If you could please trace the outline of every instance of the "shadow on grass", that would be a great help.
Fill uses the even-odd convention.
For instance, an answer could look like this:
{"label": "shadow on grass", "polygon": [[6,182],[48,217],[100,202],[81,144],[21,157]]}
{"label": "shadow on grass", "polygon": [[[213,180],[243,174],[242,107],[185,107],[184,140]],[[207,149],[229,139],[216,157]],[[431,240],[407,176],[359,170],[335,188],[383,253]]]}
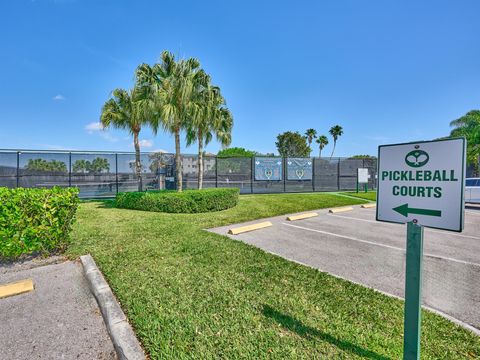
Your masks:
{"label": "shadow on grass", "polygon": [[274,320],[286,329],[295,333],[302,337],[310,339],[311,338],[317,338],[330,343],[330,344],[334,345],[342,350],[347,351],[365,358],[379,360],[389,360],[389,358],[372,351],[366,349],[347,341],[341,340],[315,328],[304,325],[298,320],[286,314],[279,312],[268,305],[263,305],[263,315]]}
{"label": "shadow on grass", "polygon": [[92,202],[97,203],[97,208],[115,208],[115,200],[113,199],[89,199],[85,200],[82,200],[83,203],[90,203]]}

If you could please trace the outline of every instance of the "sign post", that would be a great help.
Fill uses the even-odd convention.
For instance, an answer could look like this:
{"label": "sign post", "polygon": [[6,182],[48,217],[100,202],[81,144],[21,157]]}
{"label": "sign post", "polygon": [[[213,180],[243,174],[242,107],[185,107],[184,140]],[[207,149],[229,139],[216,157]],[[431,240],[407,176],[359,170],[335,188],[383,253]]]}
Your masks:
{"label": "sign post", "polygon": [[423,254],[423,226],[459,232],[463,231],[464,221],[465,146],[465,138],[457,138],[425,142],[385,145],[379,147],[378,166],[377,210],[376,221],[407,223],[405,289],[404,342],[404,360],[420,360],[421,307]]}
{"label": "sign post", "polygon": [[418,225],[412,221],[407,223],[407,239],[406,262],[405,291],[405,304],[404,327],[404,359],[420,359],[420,344],[421,322],[421,298],[422,294],[423,244],[423,227]]}

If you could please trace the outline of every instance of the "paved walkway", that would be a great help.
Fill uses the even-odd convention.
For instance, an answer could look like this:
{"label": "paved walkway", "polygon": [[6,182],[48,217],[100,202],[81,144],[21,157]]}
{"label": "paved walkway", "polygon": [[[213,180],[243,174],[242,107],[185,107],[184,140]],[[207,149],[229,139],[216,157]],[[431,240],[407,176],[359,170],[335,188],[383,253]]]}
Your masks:
{"label": "paved walkway", "polygon": [[[404,290],[406,226],[375,221],[375,209],[363,209],[355,206],[353,211],[331,214],[324,210],[317,211],[320,216],[292,222],[285,221],[285,216],[270,218],[274,226],[238,235],[227,235],[234,239],[243,241],[280,256],[314,267],[332,274],[379,290],[403,298]],[[475,327],[480,329],[480,261],[480,211],[469,209],[466,213],[465,228],[464,232],[458,233],[429,229],[425,229],[424,250],[424,273],[423,304],[438,310]],[[229,228],[246,224],[238,224],[209,230],[226,236]]]}
{"label": "paved walkway", "polygon": [[23,265],[10,267],[0,265],[0,284],[31,278],[36,288],[32,292],[6,298],[0,299],[0,358],[12,360],[37,359],[83,359],[87,360],[98,359],[117,359],[114,348],[106,329],[101,313],[84,277],[81,263],[68,261],[55,264],[32,267],[31,263]]}

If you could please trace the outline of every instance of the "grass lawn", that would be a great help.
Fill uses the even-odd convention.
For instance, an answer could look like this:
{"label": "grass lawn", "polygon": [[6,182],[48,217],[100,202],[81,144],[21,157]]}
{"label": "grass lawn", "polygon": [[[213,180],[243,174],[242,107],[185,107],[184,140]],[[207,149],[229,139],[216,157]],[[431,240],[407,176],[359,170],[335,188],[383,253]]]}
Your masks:
{"label": "grass lawn", "polygon": [[[106,277],[150,357],[156,359],[215,359],[398,359],[402,357],[403,302],[383,295],[371,290],[280,258],[238,241],[207,232],[201,229],[232,223],[305,210],[359,203],[364,200],[329,194],[242,195],[238,207],[216,213],[183,215],[115,209],[107,202],[90,202],[81,204],[69,252],[72,257],[91,252]],[[424,312],[422,337],[423,359],[472,359],[480,356],[480,338],[434,314]]]}
{"label": "grass lawn", "polygon": [[376,201],[376,192],[372,191],[366,192],[368,193],[362,192],[357,193],[355,192],[346,192],[340,193],[345,195],[352,196],[358,198],[364,199],[372,201]]}

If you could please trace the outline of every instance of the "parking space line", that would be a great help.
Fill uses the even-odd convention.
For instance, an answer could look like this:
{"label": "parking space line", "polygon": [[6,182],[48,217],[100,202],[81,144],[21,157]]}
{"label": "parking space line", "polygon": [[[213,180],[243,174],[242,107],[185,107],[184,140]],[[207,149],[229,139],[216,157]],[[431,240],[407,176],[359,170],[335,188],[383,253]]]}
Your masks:
{"label": "parking space line", "polygon": [[337,234],[325,231],[314,229],[309,228],[292,224],[282,223],[284,225],[293,227],[305,230],[324,234],[347,239],[364,243],[388,248],[396,250],[405,251],[403,248],[382,244],[366,240],[364,240],[349,236]]}
{"label": "parking space line", "polygon": [[[281,222],[283,225],[292,227],[304,230],[323,234],[342,238],[367,244],[382,247],[389,248],[394,250],[401,251],[405,254],[405,249],[393,246],[378,243],[349,236],[343,235],[338,234],[320,230],[308,228],[303,226],[295,225]],[[468,265],[476,266],[480,267],[480,263],[474,263],[466,261],[448,257],[441,256],[433,254],[424,253],[424,256],[455,262]]]}
{"label": "parking space line", "polygon": [[[380,225],[381,224],[377,221],[359,218],[352,217],[333,214],[332,215],[328,215],[330,216],[342,218],[346,219],[350,219],[354,220],[361,221],[378,224]],[[478,237],[454,233],[452,232],[453,233],[449,233],[449,235],[473,239],[478,240],[480,240],[480,238]],[[444,234],[446,233],[438,230],[428,228],[428,231],[438,233]],[[388,224],[383,224],[386,225],[390,225]]]}

